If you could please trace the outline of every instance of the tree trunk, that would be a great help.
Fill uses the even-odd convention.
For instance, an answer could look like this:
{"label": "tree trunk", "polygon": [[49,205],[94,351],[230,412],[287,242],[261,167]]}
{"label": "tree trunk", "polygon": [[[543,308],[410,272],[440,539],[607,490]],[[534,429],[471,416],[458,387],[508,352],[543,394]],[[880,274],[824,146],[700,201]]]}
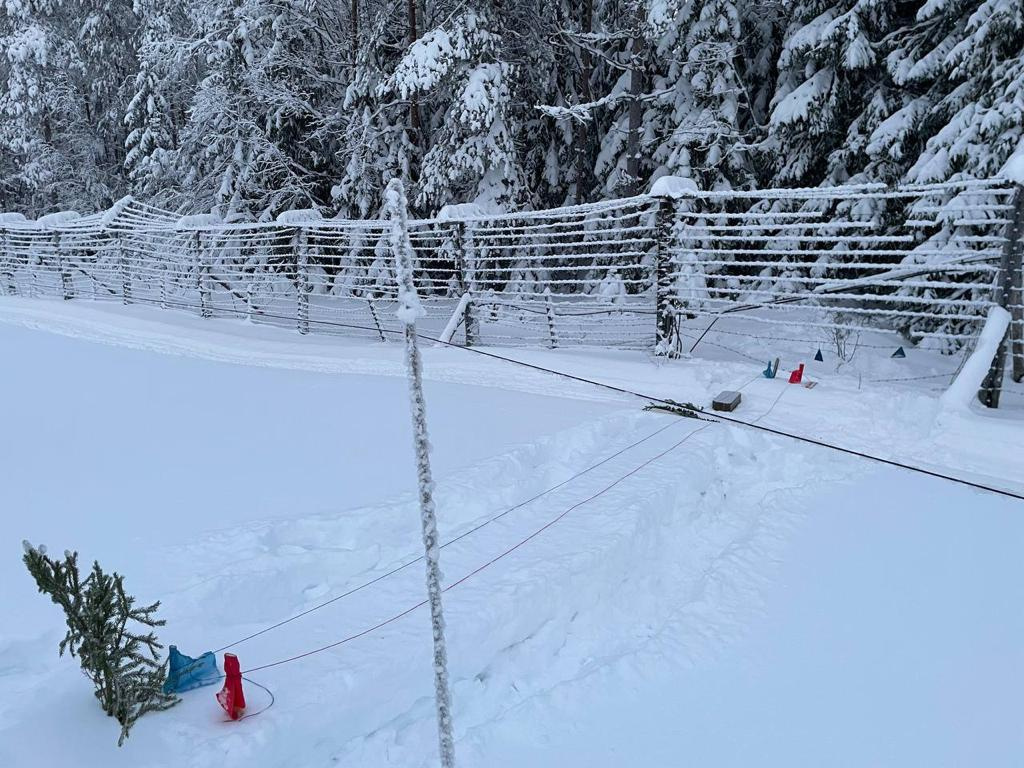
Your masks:
{"label": "tree trunk", "polygon": [[[410,115],[409,115],[412,143],[416,145],[420,144],[422,132],[422,124],[417,96],[413,95],[410,104]],[[417,24],[417,17],[416,0],[407,0],[408,45],[411,47],[418,39]]]}
{"label": "tree trunk", "polygon": [[351,0],[351,48],[352,66],[355,67],[358,57],[359,14],[359,7],[358,0]]}
{"label": "tree trunk", "polygon": [[[574,123],[576,166],[576,185],[575,200],[577,204],[587,202],[592,186],[591,136],[590,123],[578,121]],[[581,103],[587,103],[593,100],[590,86],[593,73],[593,64],[592,55],[586,45],[580,46],[580,66],[578,98]],[[593,28],[593,0],[583,0],[581,8],[580,29],[582,34],[589,35]]]}
{"label": "tree trunk", "polygon": [[633,37],[630,46],[630,91],[629,122],[626,151],[627,157],[626,170],[628,177],[627,195],[635,195],[639,193],[640,159],[640,133],[642,126],[642,103],[639,98],[642,93],[643,85],[643,71],[639,55],[640,43],[639,37]]}

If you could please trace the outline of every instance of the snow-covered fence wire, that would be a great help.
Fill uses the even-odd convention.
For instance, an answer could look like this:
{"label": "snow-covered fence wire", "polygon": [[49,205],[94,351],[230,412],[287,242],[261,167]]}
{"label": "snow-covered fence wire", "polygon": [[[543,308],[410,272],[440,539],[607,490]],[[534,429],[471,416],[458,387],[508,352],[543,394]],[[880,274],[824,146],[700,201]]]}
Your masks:
{"label": "snow-covered fence wire", "polygon": [[763,326],[782,325],[841,332],[873,327],[899,331],[915,343],[926,339],[950,350],[973,340],[992,301],[1016,189],[996,180],[890,188],[873,185],[854,185],[829,189],[784,189],[747,192],[675,193],[668,188],[660,204],[669,210],[661,214],[673,231],[664,236],[659,301],[665,321],[659,325],[661,345],[673,350],[687,347],[678,336],[683,328],[699,331],[718,319],[743,310]]}
{"label": "snow-covered fence wire", "polygon": [[[728,317],[747,317],[768,337],[781,326],[801,326],[816,334],[851,332],[868,327],[899,331],[910,340],[954,349],[974,341],[991,303],[1005,303],[1012,313],[1014,339],[1024,335],[1020,289],[996,291],[1017,189],[998,179],[913,186],[851,185],[833,188],[699,192],[679,179],[662,179],[648,195],[557,209],[487,215],[473,206],[449,206],[435,219],[410,221],[410,237],[416,256],[415,284],[427,314],[418,322],[422,332],[437,337],[445,331],[466,344],[656,348],[663,353],[686,352],[702,334],[729,333]],[[10,293],[137,302],[294,327],[299,332],[337,332],[383,339],[401,331],[393,318],[398,295],[386,221],[325,219],[317,211],[290,211],[273,222],[226,222],[209,215],[182,218],[128,198],[101,215],[58,214],[31,222],[12,214],[0,215],[0,290]]]}

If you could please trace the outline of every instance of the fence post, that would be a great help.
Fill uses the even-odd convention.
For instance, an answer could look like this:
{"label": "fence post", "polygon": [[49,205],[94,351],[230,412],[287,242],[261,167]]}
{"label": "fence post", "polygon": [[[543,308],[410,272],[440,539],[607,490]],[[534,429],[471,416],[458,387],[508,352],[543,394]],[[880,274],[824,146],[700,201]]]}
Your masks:
{"label": "fence post", "polygon": [[0,263],[4,269],[3,276],[7,278],[3,289],[5,295],[17,295],[16,265],[16,261],[13,255],[13,248],[9,250],[7,230],[0,227]]}
{"label": "fence post", "polygon": [[67,301],[74,297],[72,279],[67,267],[66,260],[62,254],[61,241],[61,232],[55,231],[52,237],[52,244],[56,260],[61,282],[62,298]]}
{"label": "fence post", "polygon": [[28,293],[30,297],[35,298],[40,295],[39,280],[39,268],[42,264],[42,259],[39,253],[39,245],[35,237],[29,237],[28,253],[26,255],[26,264],[29,274],[29,289]]}
{"label": "fence post", "polygon": [[999,268],[999,284],[995,290],[995,303],[1011,312],[1011,320],[1006,336],[1000,345],[978,395],[979,400],[988,408],[998,408],[1005,367],[1006,347],[1013,346],[1014,379],[1019,371],[1024,378],[1024,359],[1020,359],[1019,354],[1024,352],[1021,337],[1021,308],[1013,305],[1014,286],[1020,281],[1022,237],[1024,233],[1024,188],[1018,186],[1014,192],[1011,218],[1004,231],[1005,240]]}
{"label": "fence post", "polygon": [[465,343],[466,347],[476,345],[479,340],[478,325],[473,300],[478,287],[476,283],[476,267],[475,248],[473,232],[466,221],[456,221],[454,229],[454,242],[456,254],[456,264],[461,293],[468,293],[470,297],[466,303],[464,315]]}
{"label": "fence post", "polygon": [[199,297],[199,313],[202,318],[212,318],[212,312],[209,305],[210,291],[208,283],[208,267],[202,258],[203,248],[202,233],[197,230],[194,234],[192,242],[194,272],[195,272],[196,287]]}
{"label": "fence post", "polygon": [[367,301],[369,310],[380,339],[383,343],[387,341],[385,334],[382,328],[381,323],[372,298],[368,298]]}
{"label": "fence post", "polygon": [[130,304],[132,300],[132,278],[130,268],[124,248],[118,248],[118,264],[120,269],[122,281],[122,297],[124,306]]}
{"label": "fence post", "polygon": [[168,308],[167,299],[168,301],[168,285],[170,264],[169,259],[166,258],[161,261],[160,276],[160,306],[163,310]]}
{"label": "fence post", "polygon": [[655,282],[656,325],[655,354],[660,356],[679,357],[682,351],[681,339],[678,332],[678,321],[675,303],[672,294],[674,260],[672,255],[673,233],[676,215],[676,201],[672,196],[658,197],[655,215]]}
{"label": "fence post", "polygon": [[1008,307],[1011,317],[1010,330],[1010,350],[1012,361],[1012,381],[1019,383],[1024,379],[1024,262],[1024,245],[1021,240],[1024,236],[1024,214],[1020,210],[1024,205],[1024,189],[1018,188],[1015,213],[1020,215],[1017,231],[1017,244],[1010,257],[1008,267]]}
{"label": "fence post", "polygon": [[297,227],[292,239],[294,259],[296,272],[297,310],[297,328],[299,333],[304,335],[309,333],[309,297],[307,237],[306,230],[301,227]]}
{"label": "fence post", "polygon": [[437,223],[450,223],[452,227],[451,243],[453,247],[458,291],[461,296],[469,296],[464,305],[464,314],[465,346],[472,346],[480,342],[479,321],[475,305],[475,300],[479,292],[477,273],[478,260],[474,228],[472,222],[483,214],[482,208],[474,204],[457,204],[443,206],[436,216]]}
{"label": "fence post", "polygon": [[544,292],[545,307],[549,334],[549,348],[554,349],[558,347],[558,340],[555,322],[555,311],[550,286],[546,286]]}

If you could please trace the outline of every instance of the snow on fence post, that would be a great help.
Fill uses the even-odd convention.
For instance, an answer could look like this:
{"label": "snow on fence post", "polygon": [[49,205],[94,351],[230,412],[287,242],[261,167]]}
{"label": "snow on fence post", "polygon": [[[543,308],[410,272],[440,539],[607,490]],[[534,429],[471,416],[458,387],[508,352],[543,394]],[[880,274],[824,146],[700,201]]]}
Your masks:
{"label": "snow on fence post", "polygon": [[202,233],[198,230],[193,233],[190,245],[192,253],[193,268],[195,279],[195,286],[198,293],[199,303],[199,316],[205,318],[210,318],[212,313],[209,307],[209,287],[206,279],[207,273],[203,257],[203,246]]}
{"label": "snow on fence post", "polygon": [[1006,278],[1006,306],[1011,313],[1010,336],[1010,350],[1012,361],[1012,380],[1019,383],[1024,379],[1024,241],[1024,188],[1018,186],[1016,190],[1014,216],[1018,224],[1016,232],[1016,245],[1010,256]]}
{"label": "snow on fence post", "polygon": [[39,277],[39,267],[43,264],[36,245],[36,240],[34,237],[29,239],[28,252],[26,256],[26,264],[29,274],[29,289],[28,293],[30,297],[34,298],[38,297],[40,292],[38,279]]}
{"label": "snow on fence post", "polygon": [[168,301],[168,287],[170,264],[169,259],[163,258],[160,263],[160,292],[159,294],[160,306],[163,310],[168,308],[167,299]]}
{"label": "snow on fence post", "polygon": [[558,340],[555,322],[555,310],[550,286],[545,286],[544,293],[545,307],[549,336],[549,348],[554,349],[558,347]]}
{"label": "snow on fence post", "polygon": [[307,236],[306,230],[302,227],[298,227],[293,236],[293,250],[295,258],[296,272],[297,312],[297,329],[300,334],[304,335],[309,333],[309,296]]}
{"label": "snow on fence post", "polygon": [[1004,231],[1005,240],[999,270],[999,284],[995,290],[994,302],[1011,313],[1011,320],[1006,332],[1006,338],[998,346],[992,359],[990,369],[978,392],[978,399],[988,408],[998,408],[1005,366],[1006,346],[1013,346],[1014,378],[1019,371],[1024,378],[1024,360],[1018,360],[1018,353],[1023,351],[1019,334],[1021,314],[1019,308],[1013,307],[1012,296],[1021,271],[1021,251],[1024,234],[1024,188],[1017,186],[1013,198],[1013,209],[1010,220]]}
{"label": "snow on fence post", "polygon": [[[985,323],[972,351],[954,380],[949,387],[940,397],[939,402],[946,410],[968,410],[975,396],[981,397],[982,393],[986,392],[985,383],[991,372],[986,373],[1001,347],[1003,347],[1011,316],[1006,309],[993,305],[989,310]],[[995,389],[997,402],[999,390]]]}
{"label": "snow on fence post", "polygon": [[309,280],[309,243],[308,230],[305,224],[322,220],[322,216],[317,209],[301,209],[282,212],[275,220],[280,224],[295,228],[291,240],[295,278],[297,305],[296,315],[297,329],[300,334],[308,334],[310,329],[309,314],[309,295],[311,291]]}
{"label": "snow on fence post", "polygon": [[422,363],[417,343],[416,320],[424,311],[416,292],[413,277],[413,252],[408,232],[407,203],[401,180],[392,179],[386,189],[385,204],[390,222],[390,240],[395,259],[399,306],[397,316],[404,326],[406,358],[409,380],[414,440],[417,462],[422,534],[425,553],[427,590],[432,622],[434,657],[434,675],[441,764],[443,768],[454,768],[455,761],[450,691],[448,677],[439,559],[440,549],[435,510],[424,397],[422,387]]}
{"label": "snow on fence post", "polygon": [[654,277],[656,313],[655,355],[677,357],[682,354],[682,343],[678,325],[679,320],[676,303],[673,296],[674,272],[674,257],[672,252],[678,199],[693,196],[698,190],[692,179],[670,176],[659,178],[652,186],[650,194],[658,199],[655,215],[655,273]]}
{"label": "snow on fence post", "polygon": [[202,318],[212,318],[210,275],[210,266],[209,261],[203,258],[204,244],[202,233],[204,228],[211,228],[223,221],[215,214],[200,214],[182,217],[175,226],[178,231],[192,232],[188,241],[187,248],[191,255],[192,270],[195,288],[198,292],[199,302],[199,313]]}
{"label": "snow on fence post", "polygon": [[463,310],[465,341],[467,347],[477,344],[476,321],[472,298],[476,289],[475,280],[475,260],[472,253],[473,243],[473,235],[466,222],[457,222],[455,226],[455,244],[459,281],[466,298]]}
{"label": "snow on fence post", "polygon": [[[122,295],[123,303],[127,305],[131,302],[132,286],[132,277],[127,255],[120,236],[117,231],[112,229],[112,225],[134,201],[133,197],[129,195],[120,199],[102,214],[97,235],[102,238],[104,243],[111,242],[116,256],[114,260],[122,279]],[[94,278],[93,285],[93,296],[96,297],[96,287],[99,281]],[[140,264],[144,257],[139,257]],[[162,308],[166,308],[166,304],[162,304]],[[144,282],[148,278],[142,278]]]}
{"label": "snow on fence post", "polygon": [[388,341],[382,327],[380,321],[373,299],[367,299],[368,306],[371,316],[379,335],[380,341],[384,342]]}
{"label": "snow on fence post", "polygon": [[15,295],[13,276],[13,271],[9,284],[6,278],[8,274],[7,269],[8,262],[7,249],[7,239],[6,230],[0,226],[0,277],[4,277],[5,281],[0,285],[3,295]]}
{"label": "snow on fence post", "polygon": [[124,306],[130,304],[132,299],[132,286],[131,275],[127,257],[124,248],[118,249],[117,260],[121,277],[122,285],[122,298]]}
{"label": "snow on fence post", "polygon": [[201,317],[206,318],[212,317],[212,312],[210,306],[210,290],[208,282],[208,268],[203,257],[203,251],[204,245],[201,231],[196,231],[194,235],[193,246],[195,264],[196,286],[199,297],[199,312]]}
{"label": "snow on fence post", "polygon": [[37,223],[46,228],[52,228],[52,232],[48,240],[49,249],[52,251],[57,273],[60,279],[62,297],[66,300],[74,297],[73,286],[70,274],[62,254],[62,242],[60,226],[65,223],[80,217],[76,211],[64,211],[45,215],[37,219]]}
{"label": "snow on fence post", "polygon": [[69,271],[66,258],[63,253],[62,240],[62,236],[59,231],[55,231],[52,236],[52,246],[56,257],[59,275],[60,275],[62,298],[68,301],[74,297],[72,278]]}
{"label": "snow on fence post", "polygon": [[452,237],[456,263],[456,269],[461,293],[468,294],[463,314],[464,318],[465,345],[469,347],[479,343],[478,323],[473,302],[478,290],[476,271],[476,252],[473,220],[483,216],[483,209],[475,204],[443,205],[437,216],[437,222],[450,222],[454,224]]}

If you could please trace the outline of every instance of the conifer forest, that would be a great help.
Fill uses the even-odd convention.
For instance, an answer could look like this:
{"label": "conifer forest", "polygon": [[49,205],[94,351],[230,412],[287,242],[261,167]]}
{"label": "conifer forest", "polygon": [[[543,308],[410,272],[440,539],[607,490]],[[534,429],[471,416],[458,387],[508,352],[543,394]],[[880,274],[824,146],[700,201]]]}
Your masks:
{"label": "conifer forest", "polygon": [[661,175],[689,176],[701,189],[800,187],[866,182],[931,182],[996,175],[1014,160],[1024,126],[1024,1],[1015,0],[399,0],[6,0],[0,7],[0,209],[35,216],[55,210],[97,211],[128,194],[182,213],[215,212],[229,220],[268,220],[291,208],[320,208],[325,214],[357,219],[379,215],[388,178],[405,178],[413,215],[430,215],[446,204],[469,202],[497,211],[575,204],[642,193]]}

